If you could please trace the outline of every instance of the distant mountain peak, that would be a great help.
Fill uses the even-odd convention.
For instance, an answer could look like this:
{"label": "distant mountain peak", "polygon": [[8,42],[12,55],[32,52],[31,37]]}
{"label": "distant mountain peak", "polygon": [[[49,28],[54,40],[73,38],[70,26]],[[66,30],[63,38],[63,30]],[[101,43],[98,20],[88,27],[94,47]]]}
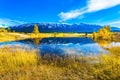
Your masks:
{"label": "distant mountain peak", "polygon": [[[37,24],[39,28],[39,31],[42,32],[74,32],[78,33],[89,32],[91,33],[95,31],[95,32],[99,30],[99,29],[103,27],[99,25],[94,24],[96,25],[92,24],[81,23],[77,24],[75,22],[75,24],[61,23],[28,23],[30,24],[25,24],[17,26],[11,26],[11,30],[12,29],[18,32],[28,32],[28,33],[32,32],[34,25],[35,24]],[[118,31],[116,32],[120,32],[120,28],[112,27],[111,26],[111,30],[115,32]]]}

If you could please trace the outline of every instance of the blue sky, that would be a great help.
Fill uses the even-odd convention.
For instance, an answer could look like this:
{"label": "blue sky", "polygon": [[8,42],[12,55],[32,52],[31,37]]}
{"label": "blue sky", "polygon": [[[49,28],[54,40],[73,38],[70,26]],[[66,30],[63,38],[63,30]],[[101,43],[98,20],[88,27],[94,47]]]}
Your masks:
{"label": "blue sky", "polygon": [[105,25],[109,25],[117,27],[120,27],[120,0],[0,0],[0,25],[3,24],[7,25],[6,26],[23,24],[26,23],[40,22],[44,22],[67,23],[85,23],[94,24]]}

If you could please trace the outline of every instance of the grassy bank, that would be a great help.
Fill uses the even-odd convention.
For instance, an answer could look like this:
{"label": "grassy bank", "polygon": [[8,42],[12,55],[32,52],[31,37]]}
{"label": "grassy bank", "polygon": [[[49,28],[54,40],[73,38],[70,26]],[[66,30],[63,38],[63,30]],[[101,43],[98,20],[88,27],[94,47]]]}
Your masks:
{"label": "grassy bank", "polygon": [[83,80],[81,79],[88,80],[119,80],[120,78],[120,53],[120,47],[116,47],[112,48],[109,49],[110,53],[111,54],[104,54],[96,58],[95,56],[94,58],[88,57],[66,57],[60,57],[56,55],[50,55],[40,56],[36,50],[27,48],[22,48],[19,46],[12,47],[6,46],[0,48],[0,80]]}
{"label": "grassy bank", "polygon": [[13,41],[26,39],[33,38],[43,38],[56,37],[89,37],[93,34],[88,34],[87,36],[83,33],[36,33],[38,34],[30,33],[26,33],[28,34],[23,33],[19,33],[13,32],[15,33],[10,32],[6,33],[8,32],[4,33],[0,33],[0,42]]}
{"label": "grassy bank", "polygon": [[31,38],[38,38],[51,37],[91,37],[93,35],[91,34],[87,34],[87,35],[84,33],[40,33],[36,35],[37,34],[30,33],[29,36],[30,34]]}
{"label": "grassy bank", "polygon": [[[32,33],[21,33],[13,32],[15,33],[11,32],[6,32],[5,34],[4,32],[0,32],[0,42],[13,41],[27,39],[31,38],[29,39],[34,38],[43,38],[56,37],[91,37],[92,39],[93,35],[89,33],[90,34],[82,33],[36,33],[38,34]],[[120,41],[120,37],[119,34],[112,33],[113,41]]]}
{"label": "grassy bank", "polygon": [[5,32],[7,33],[1,32],[0,33],[0,42],[12,41],[25,39],[30,38],[30,36],[23,33],[16,33],[8,32],[10,33]]}

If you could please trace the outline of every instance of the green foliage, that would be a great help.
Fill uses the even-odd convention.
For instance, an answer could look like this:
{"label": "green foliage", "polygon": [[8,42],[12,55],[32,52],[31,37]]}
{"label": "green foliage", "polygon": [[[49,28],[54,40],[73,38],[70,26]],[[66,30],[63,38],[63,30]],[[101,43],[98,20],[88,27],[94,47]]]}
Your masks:
{"label": "green foliage", "polygon": [[34,28],[32,32],[36,34],[39,33],[39,30],[37,25],[35,23]]}
{"label": "green foliage", "polygon": [[93,35],[93,39],[96,40],[111,40],[112,38],[110,30],[110,26],[105,26],[99,30],[98,33],[94,32]]}
{"label": "green foliage", "polygon": [[6,28],[5,30],[5,25],[3,23],[1,29],[0,27],[0,32],[7,32]]}
{"label": "green foliage", "polygon": [[9,27],[7,28],[6,29],[4,23],[0,29],[0,32],[12,32],[10,28]]}
{"label": "green foliage", "polygon": [[2,27],[1,29],[0,27],[0,32],[5,32],[6,34],[7,30],[4,28],[6,27]]}
{"label": "green foliage", "polygon": [[11,30],[8,26],[7,31],[10,32],[11,32]]}

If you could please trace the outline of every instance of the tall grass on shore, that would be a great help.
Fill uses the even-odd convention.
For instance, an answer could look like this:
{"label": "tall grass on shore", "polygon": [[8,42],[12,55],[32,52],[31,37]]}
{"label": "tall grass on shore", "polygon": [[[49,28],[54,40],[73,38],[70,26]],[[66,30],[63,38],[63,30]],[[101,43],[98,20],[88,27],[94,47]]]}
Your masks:
{"label": "tall grass on shore", "polygon": [[[110,53],[108,54],[104,54],[96,58],[87,57],[69,56],[62,57],[55,55],[47,55],[41,56],[37,54],[39,52],[35,50],[23,49],[20,47],[3,47],[1,48],[0,49],[0,80],[119,80],[120,78],[120,47],[114,47],[109,49]],[[95,61],[97,60],[98,62]]]}
{"label": "tall grass on shore", "polygon": [[34,50],[30,50],[26,48],[27,49],[23,49],[19,46],[17,46],[11,47],[5,46],[1,48],[0,49],[0,72],[6,70],[4,71],[8,70],[9,72],[10,68],[12,71],[12,69],[16,69],[18,67],[25,66],[36,65],[37,61],[37,55],[35,53],[37,52]]}
{"label": "tall grass on shore", "polygon": [[110,54],[103,54],[101,57],[100,55],[101,59],[100,57],[101,61],[101,63],[100,61],[98,68],[99,66],[98,70],[101,72],[98,73],[99,77],[100,75],[103,80],[104,78],[107,79],[111,80],[109,79],[114,80],[119,80],[120,78],[120,47],[113,47],[108,49],[110,52]]}

